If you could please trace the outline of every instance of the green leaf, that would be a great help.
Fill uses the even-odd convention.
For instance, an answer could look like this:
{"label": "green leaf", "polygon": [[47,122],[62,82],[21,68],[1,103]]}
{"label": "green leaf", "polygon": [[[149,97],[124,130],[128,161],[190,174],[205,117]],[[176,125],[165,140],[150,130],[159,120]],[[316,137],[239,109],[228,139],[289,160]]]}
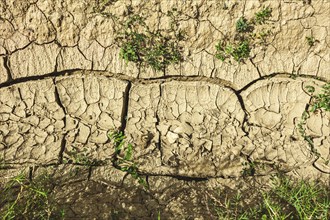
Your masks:
{"label": "green leaf", "polygon": [[315,88],[312,86],[307,86],[305,87],[309,93],[311,93],[315,92]]}
{"label": "green leaf", "polygon": [[236,23],[236,31],[239,32],[247,32],[249,28],[249,25],[247,19],[243,17],[241,17]]}
{"label": "green leaf", "polygon": [[128,144],[127,147],[126,152],[124,158],[124,160],[128,160],[127,161],[131,160],[132,154],[132,144]]}

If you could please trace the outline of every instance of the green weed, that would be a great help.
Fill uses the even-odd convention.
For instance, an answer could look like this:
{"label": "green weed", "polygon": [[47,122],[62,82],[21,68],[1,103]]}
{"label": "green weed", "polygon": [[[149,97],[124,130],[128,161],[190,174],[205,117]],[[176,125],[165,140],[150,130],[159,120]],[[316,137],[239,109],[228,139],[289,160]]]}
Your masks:
{"label": "green weed", "polygon": [[244,200],[248,199],[249,200],[251,196],[248,194],[243,194],[238,192],[233,196],[229,197],[222,193],[221,196],[226,198],[219,200],[211,197],[217,217],[220,219],[242,219],[240,220],[259,219],[266,220],[270,219],[274,220],[295,219],[299,219],[303,220],[308,219],[329,219],[330,215],[330,195],[326,192],[330,189],[325,186],[313,183],[308,183],[304,181],[295,182],[281,175],[273,179],[273,187],[269,190],[258,190],[260,200],[254,200],[247,205]]}
{"label": "green weed", "polygon": [[255,174],[256,168],[256,163],[252,162],[247,162],[243,163],[244,167],[242,175],[245,176],[253,176]]}
{"label": "green weed", "polygon": [[306,39],[307,43],[310,47],[314,46],[316,41],[314,37],[312,36],[307,36]]}
{"label": "green weed", "polygon": [[265,8],[260,11],[256,13],[255,12],[254,22],[257,24],[264,24],[268,18],[269,19],[272,15],[272,9],[268,7]]}
{"label": "green weed", "polygon": [[[241,17],[237,20],[236,25],[236,31],[237,33],[233,36],[233,40],[226,39],[219,41],[219,43],[215,45],[216,52],[215,55],[216,58],[224,61],[229,58],[232,58],[239,63],[244,62],[244,60],[250,57],[251,48],[255,47],[257,45],[266,45],[266,38],[271,34],[270,30],[263,29],[258,32],[254,32],[255,28],[255,25],[259,24],[263,24],[271,15],[272,9],[268,7],[261,11],[256,13],[254,18],[249,21],[245,17]],[[256,40],[259,39],[259,41]]]}
{"label": "green weed", "polygon": [[[178,42],[184,39],[184,35],[181,31],[177,30],[177,26],[174,21],[171,24],[171,28],[170,33],[162,30],[151,31],[149,27],[146,25],[144,17],[137,15],[131,15],[124,25],[121,32],[117,38],[120,46],[120,51],[119,56],[127,62],[125,63],[132,62],[137,64],[140,66],[149,66],[158,71],[164,70],[168,65],[179,63],[182,59],[181,51]],[[172,17],[174,16],[172,11],[168,16]]]}
{"label": "green weed", "polygon": [[139,174],[138,167],[136,163],[132,162],[133,154],[133,149],[132,144],[128,143],[127,145],[125,141],[126,138],[122,132],[118,132],[116,131],[114,132],[110,132],[108,136],[110,140],[114,141],[115,149],[115,156],[113,162],[114,166],[120,170],[126,172],[132,176],[133,178],[137,180],[139,184],[140,184],[146,188],[148,188],[147,182]]}
{"label": "green weed", "polygon": [[249,25],[247,19],[243,17],[241,17],[236,23],[236,31],[239,32],[247,32],[249,29]]}
{"label": "green weed", "polygon": [[[247,215],[245,213],[241,213],[242,199],[242,194],[239,192],[237,192],[234,196],[230,197],[229,197],[226,195],[224,199],[224,202],[217,201],[217,206],[215,206],[215,211],[217,216],[219,220],[222,219],[246,219]],[[238,217],[240,218],[235,218]]]}
{"label": "green weed", "polygon": [[263,201],[263,205],[259,208],[259,212],[262,212],[263,209],[265,213],[266,214],[262,214],[261,219],[264,220],[270,219],[279,220],[284,220],[289,218],[290,214],[288,214],[282,213],[282,211],[283,207],[268,193],[263,192],[262,195]]}
{"label": "green weed", "polygon": [[302,115],[298,124],[297,125],[298,131],[300,134],[309,145],[312,151],[315,155],[320,156],[320,155],[314,147],[314,143],[312,137],[306,134],[306,125],[307,121],[310,117],[310,113],[311,114],[315,113],[320,110],[325,111],[330,111],[330,83],[329,83],[322,85],[322,92],[318,94],[315,94],[315,88],[312,86],[306,86],[307,93],[311,96],[311,100],[308,104],[307,110],[304,111]]}
{"label": "green weed", "polygon": [[306,134],[306,128],[305,128],[307,121],[308,118],[310,118],[310,115],[308,111],[304,111],[302,115],[298,124],[297,125],[298,131],[300,134],[308,144],[312,151],[313,152],[317,155],[320,156],[314,148],[314,143],[311,137]]}
{"label": "green weed", "polygon": [[303,4],[309,4],[310,5],[312,0],[302,0]]}
{"label": "green weed", "polygon": [[264,29],[254,35],[255,38],[256,36],[256,38],[261,40],[262,43],[266,43],[266,41],[267,37],[271,35],[272,31],[271,33],[271,30],[266,30]]}
{"label": "green weed", "polygon": [[290,215],[294,216],[298,219],[326,219],[330,217],[330,195],[327,193],[329,189],[314,183],[308,183],[304,181],[301,181],[295,184],[290,180],[286,178],[280,178],[273,189],[273,193],[286,205],[290,207]]}
{"label": "green weed", "polygon": [[319,94],[314,94],[315,90],[315,88],[311,86],[308,86],[306,87],[312,98],[309,111],[313,113],[317,111],[318,110],[330,111],[330,83],[328,83],[322,86],[322,92]]}
{"label": "green weed", "polygon": [[65,213],[63,209],[59,209],[53,198],[52,199],[51,191],[53,187],[51,178],[45,173],[37,177],[33,180],[29,180],[24,173],[22,173],[12,178],[8,183],[7,183],[2,187],[0,187],[0,216],[2,220],[17,219],[64,219]]}
{"label": "green weed", "polygon": [[116,2],[117,1],[119,0],[97,0],[96,3],[96,4],[93,9],[95,12],[100,13],[106,15],[108,14],[105,11],[106,7],[107,7]]}
{"label": "green weed", "polygon": [[231,43],[226,44],[225,42],[219,42],[216,46],[216,48],[217,52],[215,56],[219,59],[223,61],[228,58],[232,56],[234,60],[238,62],[242,62],[245,58],[248,58],[251,50],[249,44],[249,42],[245,40],[236,45],[230,44]]}
{"label": "green weed", "polygon": [[88,156],[87,148],[83,148],[83,149],[81,152],[74,148],[74,149],[68,152],[68,154],[70,158],[68,159],[63,159],[63,163],[66,164],[73,164],[85,166],[98,166],[106,164],[106,161],[99,160],[94,158],[91,158],[89,154]]}

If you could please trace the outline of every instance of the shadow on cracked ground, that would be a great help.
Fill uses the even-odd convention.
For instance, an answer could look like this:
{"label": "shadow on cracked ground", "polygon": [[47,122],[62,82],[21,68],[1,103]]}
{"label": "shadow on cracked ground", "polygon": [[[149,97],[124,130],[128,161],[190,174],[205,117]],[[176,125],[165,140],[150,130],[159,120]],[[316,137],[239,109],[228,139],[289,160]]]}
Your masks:
{"label": "shadow on cracked ground", "polygon": [[330,215],[329,209],[330,205],[329,187],[321,183],[295,180],[282,174],[265,177],[247,176],[237,179],[226,179],[216,178],[205,180],[184,180],[172,177],[160,176],[147,176],[148,189],[139,184],[132,177],[123,174],[121,179],[115,177],[120,171],[113,168],[112,173],[114,178],[106,180],[96,176],[90,177],[90,167],[73,165],[62,165],[51,167],[40,167],[23,172],[16,170],[0,170],[9,177],[8,172],[17,173],[11,178],[1,182],[0,189],[1,196],[0,202],[1,206],[0,215],[3,219],[146,219],[261,219],[279,218],[308,219],[329,219]]}

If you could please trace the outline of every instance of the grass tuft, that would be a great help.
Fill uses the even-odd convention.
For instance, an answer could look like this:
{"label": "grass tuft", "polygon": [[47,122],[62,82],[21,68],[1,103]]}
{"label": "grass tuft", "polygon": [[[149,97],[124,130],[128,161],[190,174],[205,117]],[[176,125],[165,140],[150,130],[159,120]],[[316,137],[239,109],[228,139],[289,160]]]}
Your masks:
{"label": "grass tuft", "polygon": [[235,61],[240,62],[249,57],[250,51],[251,51],[249,43],[246,39],[245,41],[243,41],[238,44],[233,44],[222,42],[220,41],[216,46],[216,48],[217,52],[215,56],[219,59],[223,61],[227,58],[232,57]]}
{"label": "grass tuft", "polygon": [[272,15],[272,9],[268,7],[265,8],[260,11],[256,13],[255,14],[254,20],[256,24],[264,24]]}
{"label": "grass tuft", "polygon": [[21,219],[41,219],[45,220],[54,219],[64,219],[65,213],[64,209],[59,209],[56,203],[52,197],[51,191],[53,187],[52,184],[52,179],[45,172],[32,180],[29,180],[24,173],[22,173],[12,178],[8,183],[6,183],[2,188],[0,185],[0,217],[2,220]]}
{"label": "grass tuft", "polygon": [[242,17],[236,22],[236,31],[239,32],[247,32],[249,30],[249,26],[248,21],[246,18]]}
{"label": "grass tuft", "polygon": [[253,199],[248,205],[244,200],[249,200],[251,195],[243,194],[239,192],[229,197],[227,196],[221,201],[211,197],[211,201],[214,205],[214,209],[218,219],[242,219],[240,220],[259,219],[266,220],[270,219],[274,220],[295,219],[299,219],[303,220],[308,219],[330,219],[330,202],[329,187],[315,183],[309,183],[303,180],[296,182],[281,175],[272,179],[273,187],[269,190],[263,189],[258,192],[260,195],[259,199]]}

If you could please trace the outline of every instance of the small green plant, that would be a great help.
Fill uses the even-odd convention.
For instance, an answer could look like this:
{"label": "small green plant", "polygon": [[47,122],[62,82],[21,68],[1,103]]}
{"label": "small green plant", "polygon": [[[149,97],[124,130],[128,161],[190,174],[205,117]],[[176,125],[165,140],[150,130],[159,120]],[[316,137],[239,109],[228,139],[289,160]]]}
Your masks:
{"label": "small green plant", "polygon": [[260,39],[262,43],[266,43],[266,41],[267,37],[271,35],[272,31],[271,33],[271,30],[267,30],[263,29],[261,31],[253,35],[253,37],[257,37],[255,38]]}
{"label": "small green plant", "polygon": [[306,182],[302,180],[297,183],[293,183],[290,179],[286,178],[279,178],[275,184],[273,192],[278,198],[290,207],[291,211],[291,215],[295,215],[297,219],[328,219],[330,216],[330,195],[326,192],[330,190],[318,184],[310,183]]}
{"label": "small green plant", "polygon": [[261,213],[263,209],[265,213],[266,214],[262,214],[261,219],[264,220],[271,219],[280,220],[284,220],[289,218],[290,216],[290,214],[282,213],[283,208],[280,203],[277,202],[271,195],[271,194],[264,192],[262,192],[263,204],[259,209]]}
{"label": "small green plant", "polygon": [[[271,31],[264,28],[260,31],[255,31],[255,25],[259,24],[263,24],[271,16],[272,8],[266,7],[261,11],[256,13],[254,18],[249,21],[245,17],[241,17],[237,20],[236,25],[236,34],[234,35],[232,41],[226,38],[218,42],[215,47],[216,49],[215,57],[223,61],[227,59],[232,58],[239,63],[244,63],[244,60],[250,57],[251,48],[255,47],[257,45],[267,45],[266,39],[271,33]],[[231,63],[231,61],[228,62]]]}
{"label": "small green plant", "polygon": [[3,187],[0,186],[0,216],[2,220],[19,219],[64,219],[65,213],[63,209],[59,209],[57,205],[52,197],[51,191],[53,187],[51,179],[46,173],[42,174],[33,180],[29,180],[23,172],[13,178]]}
{"label": "small green plant", "polygon": [[272,9],[268,7],[265,8],[260,11],[256,13],[255,14],[254,20],[256,24],[264,24],[268,18],[269,19],[272,15]]}
{"label": "small green plant", "polygon": [[139,184],[140,184],[146,188],[148,188],[147,182],[139,174],[138,167],[136,163],[132,162],[133,150],[132,144],[128,143],[127,145],[125,141],[126,138],[122,132],[116,132],[118,131],[114,132],[110,132],[108,136],[110,140],[112,140],[115,146],[115,152],[114,156],[113,163],[116,168],[129,174],[135,179],[137,180]]}
{"label": "small green plant", "polygon": [[231,57],[233,57],[235,61],[240,62],[241,62],[246,58],[248,58],[251,50],[249,44],[249,42],[245,40],[236,45],[229,44],[225,44],[225,42],[219,42],[216,46],[216,48],[217,52],[215,56],[219,59],[223,61],[228,58]]}
{"label": "small green plant", "polygon": [[[236,194],[232,194],[232,196],[222,193],[220,199],[208,194],[214,205],[215,212],[219,219],[241,219],[239,220],[258,219],[266,220],[271,219],[277,220],[292,219],[330,219],[330,195],[327,193],[329,190],[328,186],[312,183],[308,183],[302,180],[300,181],[294,181],[280,174],[272,179],[273,186],[269,189],[263,189],[257,190],[257,198],[251,202],[251,196],[248,192],[243,194],[238,191]],[[245,200],[250,200],[249,204],[247,205]]]}
{"label": "small green plant", "polygon": [[106,161],[98,160],[94,158],[90,158],[89,154],[88,156],[87,148],[85,148],[80,152],[76,149],[75,148],[69,152],[68,153],[70,157],[69,159],[65,159],[64,158],[63,163],[76,164],[76,165],[91,166],[98,166],[106,164]]}
{"label": "small green plant", "polygon": [[[171,22],[171,30],[166,31],[162,30],[151,31],[145,22],[145,18],[139,15],[131,15],[128,19],[122,29],[123,29],[117,38],[121,49],[120,50],[119,56],[127,62],[125,63],[132,62],[137,64],[140,66],[149,66],[158,71],[164,70],[168,65],[179,63],[182,59],[181,50],[179,46],[179,41],[184,40],[183,33],[176,28],[175,22]],[[174,12],[168,14],[172,19]]]}
{"label": "small green plant", "polygon": [[247,32],[249,29],[249,25],[247,19],[243,17],[241,17],[236,23],[236,31],[239,32]]}
{"label": "small green plant", "polygon": [[312,137],[306,134],[306,125],[307,121],[310,117],[310,113],[311,114],[315,113],[320,110],[326,111],[330,111],[330,83],[329,83],[322,85],[322,92],[319,94],[314,94],[315,92],[315,87],[311,86],[306,86],[307,93],[311,96],[311,100],[309,104],[308,105],[307,110],[304,111],[297,126],[298,130],[300,134],[309,145],[309,146],[314,154],[315,153],[317,156],[321,156],[320,155],[314,147],[314,143]]}
{"label": "small green plant", "polygon": [[303,2],[303,4],[311,4],[311,1],[313,0],[302,0]]}
{"label": "small green plant", "polygon": [[215,206],[215,210],[217,217],[218,215],[219,220],[222,219],[236,219],[235,217],[240,216],[238,219],[246,219],[246,217],[248,217],[245,213],[241,213],[242,199],[242,194],[238,191],[235,195],[230,197],[226,195],[223,203],[218,200],[215,202],[217,202],[217,206]]}
{"label": "small green plant", "polygon": [[117,1],[119,0],[96,0],[96,4],[93,9],[95,12],[103,14],[107,14],[103,11],[105,11],[106,7],[112,4]]}
{"label": "small green plant", "polygon": [[247,162],[243,163],[244,167],[242,175],[245,176],[253,176],[255,174],[256,168],[256,163],[252,162]]}
{"label": "small green plant", "polygon": [[306,134],[306,128],[305,128],[307,121],[308,118],[310,118],[310,115],[308,111],[304,111],[297,126],[298,130],[300,134],[308,144],[312,151],[313,152],[317,155],[319,156],[319,155],[314,147],[314,143],[311,137]]}
{"label": "small green plant", "polygon": [[311,107],[309,110],[310,112],[315,113],[318,109],[326,111],[330,111],[330,83],[328,83],[322,86],[322,92],[319,94],[314,94],[315,90],[315,88],[311,86],[308,86],[306,87],[312,98],[310,105]]}
{"label": "small green plant", "polygon": [[312,36],[307,36],[306,38],[307,44],[311,47],[315,45],[315,38]]}

